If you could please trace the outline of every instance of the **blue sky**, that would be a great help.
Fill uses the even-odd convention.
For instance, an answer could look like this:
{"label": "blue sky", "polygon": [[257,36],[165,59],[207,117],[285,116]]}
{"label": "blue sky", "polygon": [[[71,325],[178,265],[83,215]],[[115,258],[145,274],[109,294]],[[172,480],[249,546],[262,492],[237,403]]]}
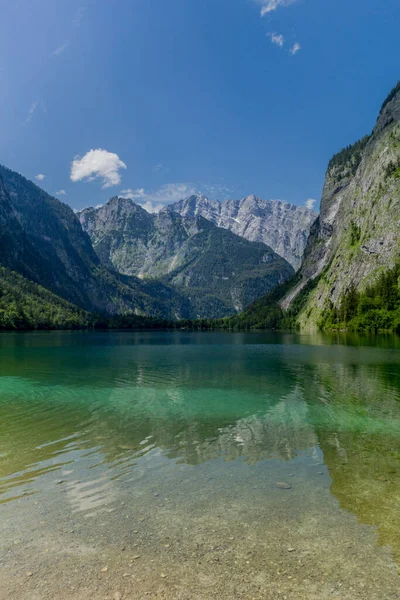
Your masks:
{"label": "blue sky", "polygon": [[400,1],[394,0],[171,0],[0,0],[2,33],[0,40],[0,162],[18,171],[75,208],[100,204],[122,191],[144,205],[156,207],[197,190],[217,199],[238,198],[251,194],[303,204],[311,197],[319,200],[327,163],[333,153],[372,130],[381,102],[400,77]]}

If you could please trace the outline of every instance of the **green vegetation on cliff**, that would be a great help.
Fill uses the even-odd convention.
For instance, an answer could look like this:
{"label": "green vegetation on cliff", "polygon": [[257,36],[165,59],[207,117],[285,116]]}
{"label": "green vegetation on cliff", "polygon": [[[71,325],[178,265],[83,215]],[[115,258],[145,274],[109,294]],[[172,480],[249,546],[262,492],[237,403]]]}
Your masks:
{"label": "green vegetation on cliff", "polygon": [[328,173],[333,169],[340,169],[347,165],[351,175],[355,174],[361,162],[364,150],[371,136],[367,135],[361,139],[345,148],[333,156],[328,165]]}
{"label": "green vegetation on cliff", "polygon": [[355,287],[351,287],[343,297],[339,306],[335,307],[332,303],[325,310],[319,323],[320,328],[326,330],[344,330],[358,332],[369,332],[392,331],[400,333],[400,260],[393,269],[381,274],[375,283],[369,286],[362,292],[358,291]]}

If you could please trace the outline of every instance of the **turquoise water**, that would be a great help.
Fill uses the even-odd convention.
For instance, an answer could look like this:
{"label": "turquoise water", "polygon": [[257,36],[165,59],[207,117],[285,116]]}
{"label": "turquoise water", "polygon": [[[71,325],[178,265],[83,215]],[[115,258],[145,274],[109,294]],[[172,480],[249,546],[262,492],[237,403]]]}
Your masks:
{"label": "turquoise water", "polygon": [[114,598],[142,598],[160,593],[167,598],[399,598],[400,528],[400,343],[394,338],[364,340],[275,334],[171,333],[120,333],[92,333],[6,334],[0,337],[0,515],[1,521],[0,598]]}

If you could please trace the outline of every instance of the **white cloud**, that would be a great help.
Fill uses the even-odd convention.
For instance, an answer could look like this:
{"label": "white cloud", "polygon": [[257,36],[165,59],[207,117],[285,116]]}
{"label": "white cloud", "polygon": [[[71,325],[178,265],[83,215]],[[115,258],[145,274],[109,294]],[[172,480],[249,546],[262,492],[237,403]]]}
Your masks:
{"label": "white cloud", "polygon": [[305,203],[305,207],[310,210],[313,210],[315,203],[316,205],[316,200],[311,198],[308,198]]}
{"label": "white cloud", "polygon": [[64,196],[66,195],[66,191],[63,189],[61,189],[55,193],[57,194],[55,195],[60,196]]}
{"label": "white cloud", "polygon": [[264,16],[274,11],[278,8],[288,6],[298,1],[299,0],[255,0],[261,7],[261,16]]}
{"label": "white cloud", "polygon": [[129,189],[121,190],[120,192],[120,196],[126,198],[132,199],[133,200],[141,198],[145,196],[145,192],[144,188],[141,188],[134,190],[131,188],[127,188]]}
{"label": "white cloud", "polygon": [[52,54],[57,56],[61,54],[69,45],[69,42],[67,42],[57,47],[52,53]]}
{"label": "white cloud", "polygon": [[90,181],[99,178],[103,180],[103,189],[121,184],[121,179],[120,170],[127,168],[125,163],[121,160],[117,154],[109,152],[103,149],[92,149],[82,157],[76,156],[72,163],[70,177],[71,181],[75,182],[83,180]]}
{"label": "white cloud", "polygon": [[39,181],[43,181],[44,180],[46,176],[44,174],[40,173],[39,174],[35,176],[35,179]]}
{"label": "white cloud", "polygon": [[284,36],[282,34],[272,33],[267,33],[267,36],[270,37],[272,43],[280,47],[283,47],[285,40]]}
{"label": "white cloud", "polygon": [[296,42],[290,50],[290,52],[292,55],[296,55],[301,49],[302,48],[300,44]]}

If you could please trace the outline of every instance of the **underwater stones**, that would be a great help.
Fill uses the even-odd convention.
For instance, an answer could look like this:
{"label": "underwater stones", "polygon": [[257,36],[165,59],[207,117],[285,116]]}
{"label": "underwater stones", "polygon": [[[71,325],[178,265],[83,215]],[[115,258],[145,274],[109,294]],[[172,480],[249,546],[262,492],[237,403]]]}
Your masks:
{"label": "underwater stones", "polygon": [[292,489],[292,486],[289,484],[285,482],[276,482],[275,485],[278,489],[284,490],[288,490]]}

